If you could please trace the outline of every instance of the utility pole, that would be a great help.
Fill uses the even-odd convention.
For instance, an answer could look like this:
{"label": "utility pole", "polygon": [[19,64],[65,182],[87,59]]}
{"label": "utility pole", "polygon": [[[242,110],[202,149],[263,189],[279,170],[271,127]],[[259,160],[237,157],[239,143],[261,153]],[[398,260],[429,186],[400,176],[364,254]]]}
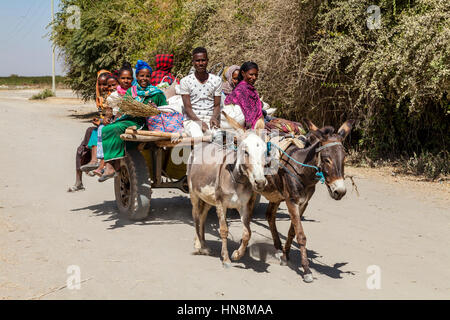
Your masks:
{"label": "utility pole", "polygon": [[54,0],[51,0],[51,6],[52,26],[52,91],[56,96],[56,92],[55,73],[55,47],[53,38],[54,36]]}

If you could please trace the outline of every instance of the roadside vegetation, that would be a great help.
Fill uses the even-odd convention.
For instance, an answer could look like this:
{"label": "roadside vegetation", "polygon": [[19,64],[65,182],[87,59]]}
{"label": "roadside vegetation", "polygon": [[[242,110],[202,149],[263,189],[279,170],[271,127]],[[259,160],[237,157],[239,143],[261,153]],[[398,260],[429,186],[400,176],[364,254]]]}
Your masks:
{"label": "roadside vegetation", "polygon": [[[62,51],[69,71],[66,83],[86,100],[95,95],[95,75],[97,70],[118,68],[125,59],[133,63],[139,58],[153,63],[156,53],[174,53],[176,66],[174,72],[186,74],[190,66],[190,52],[194,46],[204,46],[209,50],[211,63],[239,64],[251,59],[260,65],[260,79],[256,85],[264,100],[278,109],[278,116],[298,121],[307,116],[318,124],[338,125],[350,117],[358,120],[348,142],[353,154],[360,154],[355,159],[377,163],[388,160],[397,164],[400,171],[424,175],[432,179],[449,174],[448,161],[450,138],[450,8],[446,0],[278,0],[186,0],[130,1],[112,0],[61,0],[61,10],[57,17],[55,41]],[[77,4],[81,9],[81,30],[67,30],[65,8]],[[373,29],[367,27],[367,7],[377,5],[381,10],[381,28]]]}
{"label": "roadside vegetation", "polygon": [[51,97],[55,96],[52,90],[50,89],[45,89],[39,93],[34,95],[30,98],[28,99],[33,100],[43,100],[49,97]]}
{"label": "roadside vegetation", "polygon": [[[31,88],[50,88],[52,85],[52,76],[39,76],[33,77],[21,76],[12,74],[8,77],[0,77],[0,88],[9,89],[22,88],[20,87]],[[60,76],[56,76],[55,79],[57,88],[65,88],[69,87],[65,84],[65,77]]]}

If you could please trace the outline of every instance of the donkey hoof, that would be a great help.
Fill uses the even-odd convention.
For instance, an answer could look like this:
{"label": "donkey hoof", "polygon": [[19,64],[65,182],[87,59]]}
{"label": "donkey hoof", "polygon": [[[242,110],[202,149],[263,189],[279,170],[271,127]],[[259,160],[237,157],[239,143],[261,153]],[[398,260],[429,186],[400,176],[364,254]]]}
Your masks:
{"label": "donkey hoof", "polygon": [[280,260],[282,259],[280,258],[284,255],[283,254],[282,250],[277,250],[275,253],[275,257]]}
{"label": "donkey hoof", "polygon": [[204,255],[210,255],[211,253],[209,248],[202,248],[200,249],[199,250],[199,254]]}
{"label": "donkey hoof", "polygon": [[230,269],[232,265],[231,266],[231,262],[223,262],[223,265],[224,269]]}
{"label": "donkey hoof", "polygon": [[210,249],[208,248],[198,248],[191,254],[196,255],[210,255],[211,253],[210,254]]}
{"label": "donkey hoof", "polygon": [[288,264],[288,262],[285,256],[281,256],[283,257],[280,257],[280,265],[283,266],[287,266]]}
{"label": "donkey hoof", "polygon": [[313,282],[313,277],[312,273],[307,273],[309,274],[305,274],[304,277],[304,282],[309,283]]}
{"label": "donkey hoof", "polygon": [[231,259],[235,261],[240,259],[241,258],[239,254],[238,250],[235,250],[232,255],[231,258]]}

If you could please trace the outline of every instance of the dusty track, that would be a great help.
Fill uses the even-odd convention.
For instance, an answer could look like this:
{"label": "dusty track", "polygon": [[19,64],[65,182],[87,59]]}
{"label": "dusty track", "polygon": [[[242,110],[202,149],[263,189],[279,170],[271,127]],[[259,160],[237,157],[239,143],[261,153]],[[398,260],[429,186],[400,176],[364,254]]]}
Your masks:
{"label": "dusty track", "polygon": [[[96,111],[92,104],[83,104],[75,99],[54,99],[44,102],[29,102],[30,91],[0,91],[0,148],[0,298],[7,299],[268,299],[338,299],[343,298],[366,299],[450,299],[450,233],[449,186],[427,183],[395,182],[396,177],[380,177],[371,170],[349,168],[348,172],[354,175],[361,196],[356,195],[348,181],[348,194],[339,202],[330,199],[324,186],[319,185],[307,211],[304,224],[315,283],[302,283],[298,248],[294,248],[289,267],[280,266],[273,256],[272,242],[264,215],[266,200],[258,207],[251,225],[253,231],[251,245],[245,257],[228,270],[221,268],[217,216],[211,211],[207,221],[207,240],[215,256],[192,256],[194,234],[188,197],[177,190],[158,190],[153,193],[151,217],[143,222],[133,223],[116,213],[112,180],[101,184],[93,178],[84,175],[86,191],[72,194],[65,191],[74,181],[74,153],[89,122],[69,115]],[[230,211],[229,216],[230,231],[229,252],[238,246],[242,228],[238,216]],[[367,268],[373,264],[381,269],[381,290],[371,290],[366,287]],[[81,269],[81,289],[70,290],[64,286],[68,277],[67,267],[75,264]],[[290,225],[285,205],[280,208],[278,225],[283,241]]]}

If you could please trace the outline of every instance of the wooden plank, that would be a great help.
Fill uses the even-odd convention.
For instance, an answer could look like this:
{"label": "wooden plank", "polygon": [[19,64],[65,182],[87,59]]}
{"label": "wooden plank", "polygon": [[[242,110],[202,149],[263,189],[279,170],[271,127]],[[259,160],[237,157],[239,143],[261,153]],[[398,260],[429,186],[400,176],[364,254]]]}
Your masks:
{"label": "wooden plank", "polygon": [[129,141],[146,142],[152,142],[156,141],[167,140],[167,138],[151,136],[145,136],[129,134],[123,134],[119,136],[121,137],[120,138],[125,141]]}
{"label": "wooden plank", "polygon": [[207,142],[211,142],[212,138],[211,136],[201,136],[203,137],[191,138],[193,137],[185,138],[181,139],[177,141],[162,140],[155,143],[158,147],[170,147],[179,146],[192,145],[198,143]]}
{"label": "wooden plank", "polygon": [[[151,136],[160,137],[168,139],[171,139],[180,137],[180,134],[178,133],[165,132],[153,131],[139,130],[135,130],[131,128],[127,128],[125,132],[126,134],[130,134],[142,136]],[[181,137],[187,137],[187,136],[184,132],[183,134],[182,132]]]}

